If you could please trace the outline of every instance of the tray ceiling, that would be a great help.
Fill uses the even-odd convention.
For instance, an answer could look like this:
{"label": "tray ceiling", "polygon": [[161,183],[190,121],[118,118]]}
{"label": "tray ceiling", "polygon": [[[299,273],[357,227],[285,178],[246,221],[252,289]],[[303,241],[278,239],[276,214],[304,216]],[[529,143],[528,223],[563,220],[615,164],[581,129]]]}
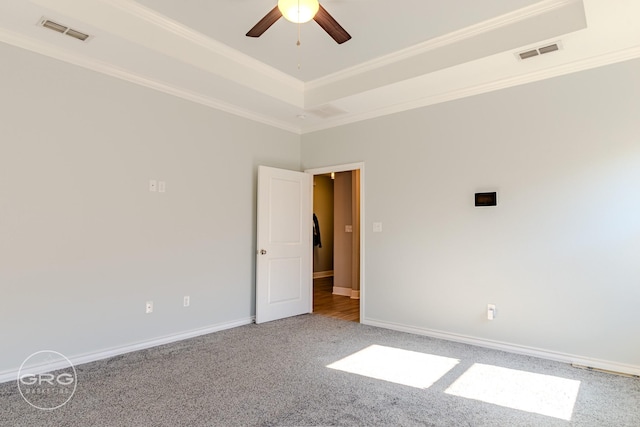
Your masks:
{"label": "tray ceiling", "polygon": [[[298,26],[281,18],[259,38],[248,38],[244,34],[276,4],[277,0],[138,0],[4,0],[0,6],[0,41],[287,130],[303,133],[578,71],[640,56],[640,3],[636,0],[461,0],[454,2],[419,0],[392,2],[384,0],[325,0],[320,2],[354,38],[339,46],[313,21],[300,26],[301,46],[296,46]],[[43,17],[91,36],[84,42],[38,25]],[[524,60],[517,54],[555,43],[561,49]]]}

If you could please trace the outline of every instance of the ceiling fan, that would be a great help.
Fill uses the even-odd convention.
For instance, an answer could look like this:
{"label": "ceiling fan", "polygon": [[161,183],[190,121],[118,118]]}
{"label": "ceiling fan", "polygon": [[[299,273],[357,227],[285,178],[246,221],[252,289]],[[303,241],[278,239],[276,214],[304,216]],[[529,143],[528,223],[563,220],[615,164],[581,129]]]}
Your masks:
{"label": "ceiling fan", "polygon": [[249,37],[259,37],[282,16],[289,21],[296,23],[304,23],[314,19],[339,45],[351,39],[351,37],[337,21],[319,4],[318,0],[279,0],[277,5],[268,13],[245,35]]}

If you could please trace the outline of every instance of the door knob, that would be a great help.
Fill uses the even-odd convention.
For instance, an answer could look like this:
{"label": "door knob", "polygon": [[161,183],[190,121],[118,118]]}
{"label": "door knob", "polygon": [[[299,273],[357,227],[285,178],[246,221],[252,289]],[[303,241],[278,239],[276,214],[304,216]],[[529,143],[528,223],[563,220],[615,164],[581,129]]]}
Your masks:
{"label": "door knob", "polygon": [[266,250],[262,249],[261,248],[260,253],[261,255],[265,255],[267,252]]}

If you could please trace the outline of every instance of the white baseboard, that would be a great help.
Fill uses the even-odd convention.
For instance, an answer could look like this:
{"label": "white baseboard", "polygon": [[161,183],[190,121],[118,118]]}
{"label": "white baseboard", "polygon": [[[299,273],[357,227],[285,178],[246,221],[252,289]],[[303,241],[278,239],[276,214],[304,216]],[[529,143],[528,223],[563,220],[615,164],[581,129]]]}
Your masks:
{"label": "white baseboard", "polygon": [[313,272],[313,279],[326,278],[335,276],[334,275],[334,270],[329,270],[327,271]]}
{"label": "white baseboard", "polygon": [[351,290],[350,298],[353,299],[360,299],[360,291],[358,290]]}
{"label": "white baseboard", "polygon": [[[252,317],[229,322],[225,322],[205,327],[135,343],[126,345],[73,356],[66,355],[74,366],[109,358],[120,355],[149,348],[184,340],[191,338],[241,326],[253,323],[256,317]],[[19,369],[0,372],[0,383],[17,380]],[[34,373],[42,373],[49,372],[60,368],[59,364],[37,366],[39,367],[29,370]]]}
{"label": "white baseboard", "polygon": [[612,373],[620,373],[635,376],[640,376],[640,366],[616,362],[563,353],[514,344],[434,330],[378,320],[369,318],[361,319],[361,323],[372,326],[436,338],[457,342],[519,354],[598,369],[608,371]]}
{"label": "white baseboard", "polygon": [[347,296],[350,297],[351,295],[352,290],[351,288],[341,287],[334,286],[333,289],[332,293],[335,295]]}

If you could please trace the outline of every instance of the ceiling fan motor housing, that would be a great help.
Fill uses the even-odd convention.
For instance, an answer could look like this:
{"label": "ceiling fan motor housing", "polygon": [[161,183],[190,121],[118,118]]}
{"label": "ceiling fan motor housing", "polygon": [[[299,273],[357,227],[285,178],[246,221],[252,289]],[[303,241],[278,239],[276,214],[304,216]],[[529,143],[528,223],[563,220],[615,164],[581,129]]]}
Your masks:
{"label": "ceiling fan motor housing", "polygon": [[309,21],[314,18],[319,9],[319,4],[318,0],[278,0],[278,7],[283,16],[288,20],[295,23],[304,23]]}
{"label": "ceiling fan motor housing", "polygon": [[303,23],[313,19],[323,29],[340,45],[352,38],[347,32],[329,13],[326,9],[319,4],[318,0],[279,0],[277,5],[270,11],[255,25],[247,32],[246,36],[251,37],[260,37],[266,30],[283,16],[288,20],[295,23]]}

